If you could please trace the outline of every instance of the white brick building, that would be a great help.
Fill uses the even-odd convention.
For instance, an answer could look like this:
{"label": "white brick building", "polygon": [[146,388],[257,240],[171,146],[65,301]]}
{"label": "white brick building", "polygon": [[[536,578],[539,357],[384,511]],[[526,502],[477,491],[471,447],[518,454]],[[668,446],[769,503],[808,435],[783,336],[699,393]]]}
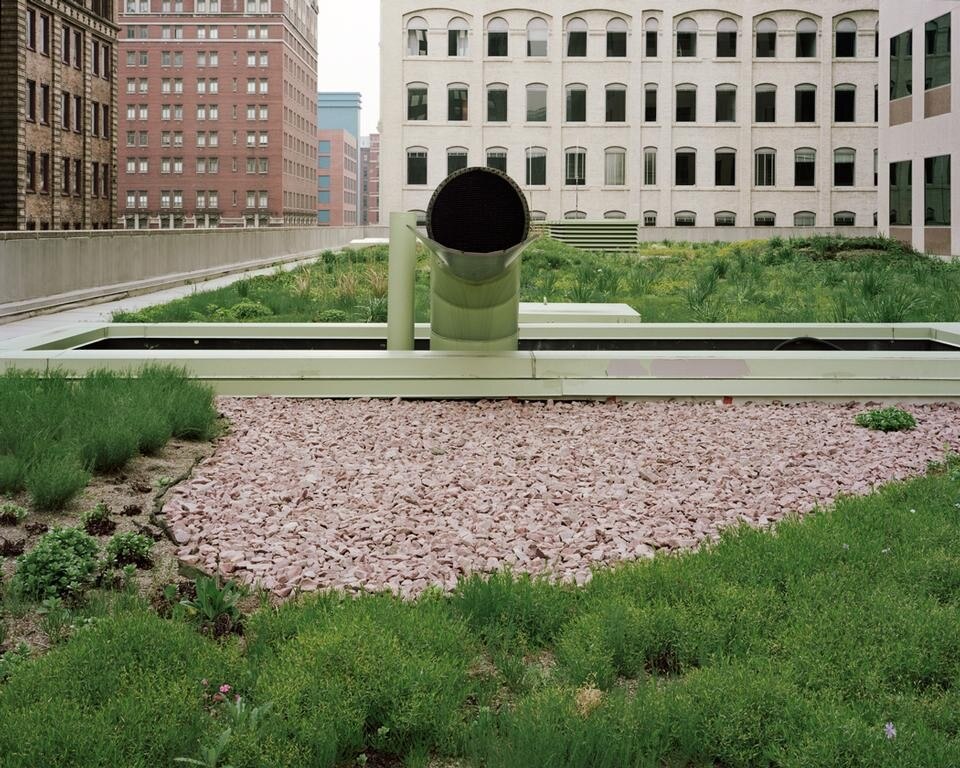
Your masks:
{"label": "white brick building", "polygon": [[584,10],[584,3],[561,0],[520,9],[498,0],[462,0],[440,8],[406,0],[381,0],[381,48],[382,210],[426,210],[431,192],[452,168],[488,164],[503,168],[523,187],[536,218],[628,218],[651,226],[690,225],[873,225],[878,211],[876,181],[878,50],[878,0],[794,0],[788,5],[767,0],[725,0],[716,11],[689,0],[659,0],[649,5],[610,0],[603,9]]}

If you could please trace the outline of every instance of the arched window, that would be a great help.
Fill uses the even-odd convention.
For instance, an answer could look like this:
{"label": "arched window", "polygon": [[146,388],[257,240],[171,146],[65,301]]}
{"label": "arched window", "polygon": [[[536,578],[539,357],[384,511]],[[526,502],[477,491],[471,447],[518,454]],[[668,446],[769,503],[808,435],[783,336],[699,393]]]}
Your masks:
{"label": "arched window", "polygon": [[463,83],[453,83],[448,85],[448,121],[464,121],[468,120],[468,86]]}
{"label": "arched window", "polygon": [[757,24],[756,31],[756,56],[760,58],[776,56],[777,38],[777,24],[771,19],[763,19]]}
{"label": "arched window", "polygon": [[817,54],[817,43],[818,27],[817,22],[810,18],[806,18],[799,21],[796,30],[796,58],[814,58]]}
{"label": "arched window", "polygon": [[840,84],[835,87],[834,92],[834,122],[855,122],[856,112],[856,87],[852,84]]}
{"label": "arched window", "polygon": [[502,17],[495,17],[488,22],[487,29],[487,55],[490,57],[503,57],[508,56],[508,46],[509,28],[507,23]]}
{"label": "arched window", "polygon": [[464,169],[468,167],[468,150],[463,147],[450,147],[447,151],[447,173],[448,175],[456,171]]}
{"label": "arched window", "polygon": [[764,122],[776,123],[776,86],[771,84],[762,84],[755,87],[755,122],[759,123]]}
{"label": "arched window", "polygon": [[835,41],[835,56],[838,58],[849,58],[856,57],[857,50],[857,25],[852,19],[844,18],[839,21],[836,26]]}
{"label": "arched window", "polygon": [[644,88],[644,122],[653,123],[657,122],[658,112],[657,103],[658,105],[658,86],[654,83],[647,83]]}
{"label": "arched window", "polygon": [[621,18],[615,18],[608,21],[606,32],[606,56],[612,58],[621,58],[627,56],[627,39],[628,29],[626,21]]}
{"label": "arched window", "polygon": [[696,186],[696,150],[692,148],[686,147],[677,149],[675,155],[675,186]]}
{"label": "arched window", "polygon": [[643,212],[643,225],[646,227],[657,227],[657,211],[648,210]]}
{"label": "arched window", "polygon": [[621,147],[607,147],[604,153],[604,186],[622,186],[626,184],[626,149]]}
{"label": "arched window", "polygon": [[643,154],[644,170],[644,185],[649,186],[656,186],[657,182],[657,147],[646,147]]}
{"label": "arched window", "polygon": [[691,211],[680,211],[675,213],[674,220],[675,227],[692,227],[696,226],[696,214]]}
{"label": "arched window", "polygon": [[585,185],[586,177],[586,149],[580,146],[567,148],[564,153],[565,158],[564,167],[564,184],[568,186],[578,186]]}
{"label": "arched window", "polygon": [[546,168],[547,152],[545,148],[539,147],[531,147],[526,150],[526,184],[529,186],[541,186],[546,184]]}
{"label": "arched window", "polygon": [[505,122],[508,118],[508,85],[501,83],[494,83],[487,86],[487,113],[486,118],[488,122]]}
{"label": "arched window", "polygon": [[720,211],[715,214],[715,226],[720,227],[732,227],[736,225],[736,213],[729,211]]}
{"label": "arched window", "polygon": [[427,182],[427,149],[423,147],[411,147],[406,150],[407,162],[407,176],[406,183],[409,185],[425,185]]}
{"label": "arched window", "polygon": [[531,221],[546,221],[547,217],[546,212],[539,210],[531,210],[530,215]]}
{"label": "arched window", "polygon": [[424,121],[428,119],[428,87],[426,83],[409,83],[407,86],[407,121]]}
{"label": "arched window", "polygon": [[468,55],[468,42],[469,26],[466,20],[461,17],[455,17],[448,23],[448,56],[455,57],[464,57]]}
{"label": "arched window", "polygon": [[794,185],[797,187],[811,187],[816,185],[816,150],[812,148],[801,148],[794,151]]}
{"label": "arched window", "polygon": [[645,56],[652,58],[658,57],[658,41],[659,25],[656,18],[648,18],[645,23],[644,28],[645,52]]}
{"label": "arched window", "polygon": [[801,84],[796,86],[795,91],[795,122],[802,123],[811,123],[816,122],[816,86],[812,84]]}
{"label": "arched window", "polygon": [[626,122],[626,96],[627,90],[625,84],[614,83],[608,84],[605,88],[605,121],[609,123],[614,122]]}
{"label": "arched window", "polygon": [[604,212],[603,217],[604,219],[613,220],[622,220],[626,219],[626,214],[624,211],[616,210],[609,210]]}
{"label": "arched window", "polygon": [[583,57],[587,56],[587,51],[588,29],[586,22],[581,18],[573,18],[567,23],[566,32],[567,41],[566,50],[567,57]]}
{"label": "arched window", "polygon": [[675,103],[676,101],[676,122],[696,122],[697,116],[697,89],[696,85],[690,84],[681,84],[676,87]]}
{"label": "arched window", "polygon": [[529,122],[546,122],[547,118],[547,85],[540,83],[533,83],[526,86],[526,120]]}
{"label": "arched window", "polygon": [[776,151],[771,148],[760,148],[755,151],[755,171],[754,184],[758,187],[771,187],[776,185]]}
{"label": "arched window", "polygon": [[715,96],[715,120],[717,123],[736,122],[736,100],[737,90],[735,85],[731,84],[722,84],[717,86]]}
{"label": "arched window", "polygon": [[573,210],[564,212],[564,220],[584,220],[588,217],[585,212],[578,210]]}
{"label": "arched window", "polygon": [[731,148],[720,148],[715,151],[715,186],[736,186],[736,151]]}
{"label": "arched window", "polygon": [[503,147],[492,147],[487,149],[486,154],[486,166],[493,169],[498,170],[507,174],[507,149]]}
{"label": "arched window", "polygon": [[680,20],[677,26],[676,41],[677,39],[676,53],[677,57],[696,57],[697,53],[697,43],[698,25],[693,19],[687,18]]}
{"label": "arched window", "polygon": [[794,227],[814,227],[816,224],[816,213],[809,211],[799,211],[794,214]]}
{"label": "arched window", "polygon": [[527,57],[546,57],[548,54],[548,28],[547,23],[543,18],[535,17],[528,22],[527,29]]}
{"label": "arched window", "polygon": [[718,23],[717,30],[717,52],[716,54],[718,58],[731,58],[737,56],[737,47],[738,27],[736,21],[730,18],[724,18]]}
{"label": "arched window", "polygon": [[425,19],[419,16],[410,18],[407,24],[407,56],[428,56],[428,41],[427,37],[428,27]]}
{"label": "arched window", "polygon": [[754,213],[754,226],[761,227],[773,227],[776,223],[776,215],[772,212],[764,211]]}
{"label": "arched window", "polygon": [[835,227],[851,227],[856,225],[856,216],[854,212],[846,211],[842,211],[833,213],[833,222]]}
{"label": "arched window", "polygon": [[587,90],[585,85],[581,84],[571,84],[565,87],[565,122],[586,122],[586,100]]}
{"label": "arched window", "polygon": [[855,169],[856,153],[854,149],[850,148],[839,148],[834,151],[834,186],[854,186],[855,182]]}

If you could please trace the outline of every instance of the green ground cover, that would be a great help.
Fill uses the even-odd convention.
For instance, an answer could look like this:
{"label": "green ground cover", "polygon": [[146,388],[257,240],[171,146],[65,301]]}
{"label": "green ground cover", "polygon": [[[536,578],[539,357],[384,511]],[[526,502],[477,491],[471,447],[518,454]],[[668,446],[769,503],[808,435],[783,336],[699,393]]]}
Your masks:
{"label": "green ground cover", "polygon": [[[861,322],[960,321],[960,262],[947,263],[915,253],[894,241],[877,238],[848,239],[819,237],[805,239],[753,241],[733,244],[648,243],[630,254],[602,254],[579,251],[544,237],[523,254],[522,294],[523,301],[626,302],[639,311],[646,322]],[[359,251],[322,254],[315,263],[285,272],[242,280],[231,285],[139,311],[115,313],[116,322],[381,322],[386,320],[387,248],[375,247]],[[416,318],[423,323],[429,319],[429,268],[421,251],[416,284]]]}
{"label": "green ground cover", "polygon": [[217,417],[211,389],[185,378],[182,372],[162,367],[147,367],[136,376],[101,371],[76,381],[55,373],[44,377],[29,373],[12,371],[0,376],[0,495],[27,491],[34,507],[40,510],[61,509],[85,487],[92,473],[117,470],[138,453],[154,454],[172,438],[205,439],[212,435]]}
{"label": "green ground cover", "polygon": [[46,656],[16,664],[0,687],[0,760],[4,768],[47,766],[162,766],[212,750],[204,765],[258,766],[451,765],[523,768],[570,766],[705,768],[844,766],[915,768],[960,764],[960,464],[955,458],[920,479],[887,487],[866,498],[843,498],[832,508],[766,532],[740,528],[705,550],[597,571],[591,583],[580,589],[505,575],[463,581],[453,596],[429,594],[409,604],[389,596],[319,595],[261,609],[244,619],[245,636],[216,641],[200,634],[187,617],[161,618],[136,596],[91,594],[93,618]]}

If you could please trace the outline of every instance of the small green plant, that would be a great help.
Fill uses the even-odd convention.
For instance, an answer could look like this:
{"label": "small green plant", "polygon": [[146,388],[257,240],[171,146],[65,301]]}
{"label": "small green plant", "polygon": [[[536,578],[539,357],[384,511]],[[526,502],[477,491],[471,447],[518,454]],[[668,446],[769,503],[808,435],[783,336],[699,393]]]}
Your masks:
{"label": "small green plant", "polygon": [[154,542],[147,536],[133,532],[125,532],[114,535],[107,544],[106,551],[107,562],[116,567],[133,566],[143,568],[149,567],[151,563],[150,555]]}
{"label": "small green plant", "polygon": [[19,557],[13,583],[16,590],[30,599],[39,600],[56,597],[67,598],[79,598],[90,584],[96,568],[97,545],[95,540],[83,531],[75,528],[57,528],[42,536],[31,551]]}
{"label": "small green plant", "polygon": [[209,746],[200,748],[199,753],[199,759],[195,758],[180,757],[175,758],[174,762],[195,766],[201,766],[201,768],[231,768],[233,767],[222,762],[227,748],[232,737],[232,731],[226,728],[220,735],[215,743]]}
{"label": "small green plant", "polygon": [[256,321],[269,316],[273,314],[272,310],[268,307],[260,302],[249,299],[244,299],[230,307],[230,313],[240,322]]}
{"label": "small green plant", "polygon": [[40,627],[52,645],[57,645],[69,637],[73,617],[70,610],[65,606],[62,599],[57,596],[43,600],[38,610]]}
{"label": "small green plant", "polygon": [[25,519],[27,515],[27,510],[20,506],[12,503],[5,503],[0,506],[0,525],[14,526],[17,525]]}
{"label": "small green plant", "polygon": [[21,641],[16,648],[1,654],[0,655],[0,684],[9,679],[17,668],[29,659],[30,653],[29,647]]}
{"label": "small green plant", "polygon": [[83,529],[89,534],[93,536],[102,535],[110,535],[116,528],[116,524],[110,517],[110,511],[107,505],[103,502],[99,502],[91,509],[83,513],[80,518]]}
{"label": "small green plant", "polygon": [[10,455],[0,455],[0,493],[16,493],[23,489],[25,478],[25,469],[24,462],[16,456]]}
{"label": "small green plant", "polygon": [[345,311],[338,309],[325,309],[318,312],[315,317],[314,322],[323,323],[343,323],[348,322],[348,316]]}
{"label": "small green plant", "polygon": [[916,420],[914,416],[905,410],[895,407],[888,407],[858,414],[855,419],[855,423],[859,426],[874,430],[886,432],[911,430],[916,427]]}
{"label": "small green plant", "polygon": [[77,457],[66,450],[53,450],[35,462],[26,474],[26,486],[32,502],[35,508],[42,511],[50,511],[62,509],[86,486],[90,477],[88,473],[82,466]]}
{"label": "small green plant", "polygon": [[216,637],[227,635],[240,625],[242,615],[237,603],[244,593],[241,587],[232,581],[227,581],[221,586],[218,579],[200,575],[195,581],[196,595],[195,599],[183,599],[180,604],[186,611],[187,617],[198,624],[202,632],[210,632]]}

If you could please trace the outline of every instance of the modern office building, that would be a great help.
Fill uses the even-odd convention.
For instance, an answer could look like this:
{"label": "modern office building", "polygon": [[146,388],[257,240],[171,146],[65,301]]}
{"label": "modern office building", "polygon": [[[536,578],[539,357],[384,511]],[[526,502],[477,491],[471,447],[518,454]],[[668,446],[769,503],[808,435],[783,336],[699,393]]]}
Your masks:
{"label": "modern office building", "polygon": [[96,229],[113,227],[116,217],[115,169],[116,165],[116,31],[111,0],[4,0],[0,5],[0,230]]}
{"label": "modern office building", "polygon": [[379,156],[380,152],[379,143],[380,139],[379,134],[375,133],[362,138],[360,154],[360,180],[361,224],[366,225],[375,225],[380,223],[379,208],[379,188],[380,184],[379,171]]}
{"label": "modern office building", "polygon": [[356,92],[320,92],[317,99],[318,144],[316,206],[317,223],[324,226],[356,225],[359,221],[359,159],[361,94]]}
{"label": "modern office building", "polygon": [[926,252],[941,255],[960,255],[960,230],[951,226],[960,213],[960,198],[952,189],[952,159],[960,156],[960,70],[957,57],[952,56],[952,36],[960,21],[960,2],[944,0],[920,0],[908,3],[881,0],[881,42],[882,50],[880,82],[889,84],[880,97],[880,185],[884,192],[880,197],[881,231]]}
{"label": "modern office building", "polygon": [[486,164],[507,171],[525,189],[533,216],[542,219],[632,219],[649,226],[872,226],[877,218],[878,0],[795,0],[788,4],[754,0],[729,0],[709,6],[674,0],[639,5],[623,0],[592,8],[571,0],[517,7],[494,0],[471,0],[448,7],[404,0],[381,1],[381,153],[383,210],[425,211],[433,188],[453,169]]}
{"label": "modern office building", "polygon": [[119,22],[121,28],[118,79],[120,94],[118,166],[120,216],[126,228],[245,227],[315,225],[317,18],[317,0],[122,0]]}

